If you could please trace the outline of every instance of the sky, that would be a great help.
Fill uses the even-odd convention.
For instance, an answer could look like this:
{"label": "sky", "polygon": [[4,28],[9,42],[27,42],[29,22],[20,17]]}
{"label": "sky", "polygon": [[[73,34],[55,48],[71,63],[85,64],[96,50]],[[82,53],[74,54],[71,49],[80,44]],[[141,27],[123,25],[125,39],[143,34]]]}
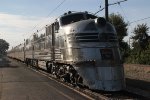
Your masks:
{"label": "sky", "polygon": [[[86,11],[94,13],[98,11],[100,9],[104,7],[105,0],[0,0],[0,39],[3,39],[7,41],[10,45],[10,49],[15,46],[20,45],[18,44],[23,43],[24,39],[31,38],[32,34],[43,27],[44,27],[52,22],[58,17],[66,12],[71,11]],[[120,5],[116,4],[116,5],[109,6],[109,14],[113,13],[117,13],[121,14],[124,18],[125,21],[130,23],[131,22],[141,19],[145,18],[150,17],[150,0],[127,0],[127,1],[120,4]],[[147,23],[148,27],[150,27],[150,18],[145,20],[144,20],[133,23],[128,26],[128,35],[125,39],[125,41],[128,41],[129,37],[133,35],[132,31],[137,24]],[[96,15],[103,17],[105,14],[104,10],[100,12]],[[108,0],[109,4],[114,3],[121,0]]]}

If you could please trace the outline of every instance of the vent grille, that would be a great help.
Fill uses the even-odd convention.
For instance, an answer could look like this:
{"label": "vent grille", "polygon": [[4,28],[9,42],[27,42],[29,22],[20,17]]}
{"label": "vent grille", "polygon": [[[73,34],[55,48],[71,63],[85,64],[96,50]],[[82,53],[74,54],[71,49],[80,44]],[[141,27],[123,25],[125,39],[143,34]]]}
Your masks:
{"label": "vent grille", "polygon": [[99,35],[100,42],[117,42],[118,40],[116,34],[112,33],[103,33]]}
{"label": "vent grille", "polygon": [[75,38],[77,42],[98,42],[99,41],[98,34],[99,33],[77,33],[79,34],[75,34]]}
{"label": "vent grille", "polygon": [[101,33],[103,34],[95,33],[78,33],[76,34],[72,35],[74,34],[69,34],[68,36],[69,42],[116,42],[117,40],[117,36],[115,34],[111,33]]}
{"label": "vent grille", "polygon": [[70,34],[68,35],[69,39],[69,42],[99,42],[98,33],[78,33],[76,34],[72,35],[74,34]]}

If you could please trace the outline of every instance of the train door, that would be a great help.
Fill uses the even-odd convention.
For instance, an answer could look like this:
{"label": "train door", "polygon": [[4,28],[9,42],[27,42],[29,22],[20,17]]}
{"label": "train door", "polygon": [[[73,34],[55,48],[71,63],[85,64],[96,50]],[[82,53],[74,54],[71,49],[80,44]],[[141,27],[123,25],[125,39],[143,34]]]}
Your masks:
{"label": "train door", "polygon": [[51,41],[52,45],[52,49],[51,47],[52,54],[51,52],[52,57],[52,60],[55,61],[55,36],[54,23],[52,25],[52,35],[51,33],[52,37],[52,43]]}
{"label": "train door", "polygon": [[52,59],[53,61],[58,60],[59,56],[58,54],[61,54],[59,52],[61,51],[57,49],[60,47],[59,46],[58,43],[59,45],[58,40],[58,38],[56,38],[56,34],[58,33],[59,29],[59,23],[57,20],[56,22],[52,24],[52,51],[51,49],[52,53]]}

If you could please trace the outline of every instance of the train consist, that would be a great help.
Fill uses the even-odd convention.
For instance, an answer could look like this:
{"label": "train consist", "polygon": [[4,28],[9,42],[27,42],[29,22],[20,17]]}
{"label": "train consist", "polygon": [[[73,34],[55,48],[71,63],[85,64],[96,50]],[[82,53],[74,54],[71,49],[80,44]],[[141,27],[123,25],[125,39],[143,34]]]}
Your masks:
{"label": "train consist", "polygon": [[57,19],[52,23],[45,28],[45,33],[38,37],[35,33],[32,40],[27,39],[24,43],[17,46],[8,52],[8,56],[15,59],[25,62],[27,65],[31,65],[35,67],[41,68],[46,70],[53,75],[57,76],[56,77],[73,84],[80,85],[84,85],[92,89],[108,91],[118,91],[123,89],[125,85],[124,82],[124,75],[123,66],[120,55],[116,32],[115,29],[111,23],[107,22],[104,18],[96,16],[87,12],[70,12],[70,11]]}

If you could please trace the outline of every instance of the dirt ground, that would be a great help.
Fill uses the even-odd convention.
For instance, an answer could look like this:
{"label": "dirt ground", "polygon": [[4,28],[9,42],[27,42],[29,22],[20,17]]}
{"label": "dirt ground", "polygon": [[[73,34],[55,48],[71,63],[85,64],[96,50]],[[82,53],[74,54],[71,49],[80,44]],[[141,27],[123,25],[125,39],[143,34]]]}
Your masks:
{"label": "dirt ground", "polygon": [[146,65],[134,64],[124,64],[125,77],[128,78],[134,79],[147,81],[150,82],[150,65]]}

